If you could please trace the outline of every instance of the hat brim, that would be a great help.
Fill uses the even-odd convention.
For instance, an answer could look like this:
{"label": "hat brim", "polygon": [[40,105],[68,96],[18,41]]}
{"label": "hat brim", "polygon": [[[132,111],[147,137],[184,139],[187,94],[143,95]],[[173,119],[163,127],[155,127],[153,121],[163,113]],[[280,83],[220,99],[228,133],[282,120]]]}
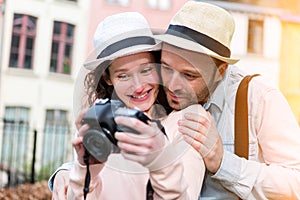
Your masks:
{"label": "hat brim", "polygon": [[[158,44],[152,45],[139,45],[133,46],[126,48],[120,50],[109,56],[103,58],[97,59],[88,60],[84,63],[84,67],[89,70],[93,70],[99,66],[102,63],[106,61],[111,61],[113,60],[121,57],[130,55],[144,52],[157,51],[161,50],[161,42],[156,43]],[[94,58],[96,57],[94,56],[93,56]]]}
{"label": "hat brim", "polygon": [[220,60],[230,64],[234,64],[239,61],[239,59],[224,57],[225,56],[221,56],[205,47],[196,42],[180,37],[169,34],[162,34],[158,35],[154,35],[154,38],[162,42],[164,42],[177,47],[192,51],[201,53],[206,54],[212,57]]}

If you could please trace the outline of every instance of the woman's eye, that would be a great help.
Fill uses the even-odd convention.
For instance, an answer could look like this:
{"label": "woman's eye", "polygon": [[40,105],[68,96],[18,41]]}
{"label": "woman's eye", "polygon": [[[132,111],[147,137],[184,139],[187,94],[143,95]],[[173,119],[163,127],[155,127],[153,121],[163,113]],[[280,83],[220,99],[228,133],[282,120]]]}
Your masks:
{"label": "woman's eye", "polygon": [[129,79],[129,75],[127,74],[120,74],[122,75],[118,75],[118,79],[121,80],[128,80]]}

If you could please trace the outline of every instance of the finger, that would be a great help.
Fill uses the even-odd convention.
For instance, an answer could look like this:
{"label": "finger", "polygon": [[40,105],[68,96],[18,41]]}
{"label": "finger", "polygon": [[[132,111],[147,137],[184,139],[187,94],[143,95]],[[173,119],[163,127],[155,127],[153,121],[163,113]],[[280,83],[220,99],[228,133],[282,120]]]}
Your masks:
{"label": "finger", "polygon": [[140,146],[128,143],[118,142],[117,144],[122,151],[125,152],[130,152],[130,154],[143,155],[145,155],[149,153],[148,149],[142,146]]}
{"label": "finger", "polygon": [[[162,134],[163,135],[165,134],[161,131],[156,122],[150,122],[147,124],[135,118],[127,117],[123,116],[119,116],[115,118],[116,123],[120,125],[125,126],[138,132],[140,136],[145,136],[145,138],[151,137]],[[134,136],[133,134],[132,136]]]}
{"label": "finger", "polygon": [[82,125],[82,120],[84,117],[88,109],[86,109],[82,110],[82,111],[77,118],[76,117],[75,124],[78,131]]}
{"label": "finger", "polygon": [[153,140],[157,138],[152,138],[153,136],[146,137],[141,135],[134,134],[126,132],[116,132],[115,135],[115,137],[119,142],[126,143],[134,145],[141,146],[150,147],[154,145],[151,143],[155,142]]}
{"label": "finger", "polygon": [[147,130],[148,125],[138,119],[130,117],[121,116],[117,116],[116,118],[115,116],[115,121],[117,124],[125,126],[134,130],[142,134]]}
{"label": "finger", "polygon": [[195,149],[196,151],[200,153],[200,154],[203,158],[207,156],[212,149],[211,148],[207,148],[204,144],[187,135],[185,135],[183,136],[185,141]]}
{"label": "finger", "polygon": [[79,128],[78,136],[77,134],[78,137],[83,137],[86,131],[90,128],[88,124],[85,124],[83,125]]}
{"label": "finger", "polygon": [[190,145],[197,151],[200,152],[202,144],[200,142],[196,141],[191,137],[188,135],[183,135],[184,140]]}
{"label": "finger", "polygon": [[206,126],[201,123],[203,122],[197,122],[185,119],[180,119],[182,120],[178,120],[179,129],[180,128],[184,128],[184,127],[204,134],[206,132],[207,128]]}
{"label": "finger", "polygon": [[125,143],[130,143],[135,145],[139,145],[143,143],[141,141],[142,139],[140,135],[139,137],[139,135],[127,132],[116,132],[115,134],[115,138],[119,141]]}
{"label": "finger", "polygon": [[[215,145],[217,143],[218,137],[214,132],[209,132],[209,130],[207,129],[203,129],[203,132],[195,131],[191,129],[184,126],[179,126],[179,128],[178,130],[185,136],[193,140],[195,143],[190,142],[195,149],[200,152],[201,151],[201,155],[203,156],[208,154]],[[200,143],[201,145],[201,150],[200,148]]]}
{"label": "finger", "polygon": [[206,140],[206,136],[202,134],[200,133],[202,132],[195,131],[191,129],[184,126],[180,126],[178,129],[182,134],[191,138],[202,144],[204,144],[205,140]]}
{"label": "finger", "polygon": [[74,138],[72,141],[72,144],[74,147],[79,145],[82,144],[82,139],[84,138],[80,137],[76,137],[78,138]]}
{"label": "finger", "polygon": [[200,123],[207,127],[210,125],[210,117],[208,115],[200,114],[189,112],[184,114],[184,119],[189,120],[191,121]]}

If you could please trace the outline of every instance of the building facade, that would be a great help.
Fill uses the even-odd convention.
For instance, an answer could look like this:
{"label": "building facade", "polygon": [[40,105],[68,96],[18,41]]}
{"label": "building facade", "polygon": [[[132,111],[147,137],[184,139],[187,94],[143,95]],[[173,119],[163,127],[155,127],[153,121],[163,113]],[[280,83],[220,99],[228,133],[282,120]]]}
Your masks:
{"label": "building facade", "polygon": [[258,73],[266,77],[272,83],[280,89],[287,100],[299,125],[300,123],[300,59],[298,54],[300,37],[300,12],[299,1],[260,1],[260,5],[254,5],[252,1],[235,1],[234,2],[214,1],[206,1],[212,2],[226,9],[232,13],[235,19],[236,25],[236,29],[231,46],[233,50],[233,54],[242,59],[235,65],[252,74]]}
{"label": "building facade", "polygon": [[[3,16],[2,41],[1,69],[0,106],[1,126],[0,143],[1,169],[11,175],[10,180],[17,179],[16,182],[25,181],[29,176],[19,178],[23,174],[27,175],[35,171],[44,171],[47,177],[49,172],[66,160],[72,150],[70,142],[73,130],[72,106],[73,96],[73,87],[77,71],[85,57],[87,45],[87,26],[89,7],[88,0],[68,1],[47,0],[43,1],[31,0],[10,0],[5,2],[5,11]],[[16,184],[11,180],[11,185]],[[33,169],[34,160],[36,165]]]}
{"label": "building facade", "polygon": [[[21,182],[28,181],[29,174],[31,179],[45,179],[62,163],[72,159],[72,152],[71,139],[75,131],[73,109],[73,101],[74,85],[80,68],[93,48],[92,38],[97,25],[105,17],[117,12],[128,11],[138,11],[142,13],[149,19],[151,26],[159,29],[166,26],[174,13],[185,1],[178,1],[164,0],[158,1],[154,0],[135,0],[130,1],[122,0],[115,1],[111,0],[95,0],[91,1],[81,0],[11,0],[3,2],[4,8],[3,20],[1,45],[1,58],[0,114],[1,118],[0,129],[0,170],[2,174],[0,178],[0,185],[12,185]],[[38,176],[32,177],[33,171]]]}
{"label": "building facade", "polygon": [[[2,0],[0,4],[4,11],[0,18],[1,31],[0,78],[0,171],[18,179],[19,174],[41,174],[40,179],[46,178],[62,163],[72,159],[72,149],[70,141],[75,132],[73,111],[74,85],[81,66],[93,50],[93,35],[99,22],[111,14],[128,11],[138,11],[144,15],[155,32],[164,32],[173,15],[187,0],[79,0]],[[291,49],[289,44],[299,40],[299,21],[285,20],[281,17],[286,13],[286,10],[275,8],[263,8],[258,6],[225,1],[207,1],[206,2],[214,3],[228,10],[234,17],[236,24],[236,29],[231,46],[233,55],[241,59],[237,65],[249,73],[259,73],[281,88],[291,104],[300,121],[299,96],[299,56],[297,56],[297,44]],[[14,183],[8,183],[8,178],[0,174],[0,186]],[[288,85],[281,84],[286,80],[290,81]],[[33,169],[33,160],[37,163]]]}
{"label": "building facade", "polygon": [[280,79],[279,84],[280,88],[284,95],[287,99],[289,104],[290,105],[299,124],[300,124],[300,58],[299,54],[300,34],[300,12],[299,15],[291,14],[285,14],[281,16],[282,26],[282,40],[280,62]]}

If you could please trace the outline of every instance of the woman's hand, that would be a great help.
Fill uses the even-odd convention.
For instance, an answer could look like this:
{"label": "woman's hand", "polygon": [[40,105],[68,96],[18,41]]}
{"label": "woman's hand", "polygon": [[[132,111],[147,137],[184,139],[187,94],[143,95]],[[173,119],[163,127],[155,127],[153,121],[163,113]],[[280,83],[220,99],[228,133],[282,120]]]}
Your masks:
{"label": "woman's hand", "polygon": [[127,159],[137,162],[145,166],[152,162],[163,149],[167,141],[165,134],[160,130],[155,122],[149,122],[149,124],[145,124],[145,123],[135,118],[122,116],[117,116],[115,120],[117,124],[125,126],[134,130],[139,133],[121,132],[116,132],[115,137],[118,141],[117,145],[121,150],[122,155]]}
{"label": "woman's hand", "polygon": [[[82,125],[82,120],[85,115],[87,111],[87,109],[83,111],[82,112],[77,118],[75,122],[76,127],[78,131],[77,137],[72,140],[72,144],[75,149],[77,154],[77,158],[78,162],[82,165],[86,165],[84,161],[85,151],[85,149],[83,143],[83,137],[85,133],[89,128],[90,127],[86,124]],[[92,164],[96,164],[101,163],[95,159],[91,156],[89,158],[89,163]]]}

